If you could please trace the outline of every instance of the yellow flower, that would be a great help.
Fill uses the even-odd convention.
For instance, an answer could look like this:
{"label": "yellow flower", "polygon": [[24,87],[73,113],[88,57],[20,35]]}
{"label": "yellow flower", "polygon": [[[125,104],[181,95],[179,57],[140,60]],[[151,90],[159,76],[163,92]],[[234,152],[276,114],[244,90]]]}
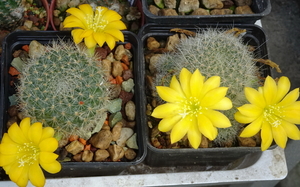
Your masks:
{"label": "yellow flower", "polygon": [[112,49],[115,47],[116,41],[120,41],[124,42],[124,35],[120,30],[126,29],[125,24],[119,19],[123,18],[116,12],[105,7],[98,6],[94,11],[92,7],[88,4],[79,5],[79,9],[73,7],[68,9],[66,12],[72,14],[66,18],[63,23],[65,28],[73,28],[73,27],[77,28],[71,31],[75,43],[78,44],[84,39],[85,44],[89,49],[95,47],[97,43],[100,47],[106,42],[110,49]]}
{"label": "yellow flower", "polygon": [[277,145],[283,148],[285,148],[288,137],[295,140],[300,140],[300,133],[296,125],[300,123],[300,101],[297,101],[299,94],[299,87],[290,92],[290,82],[287,77],[283,76],[279,79],[277,84],[272,77],[268,76],[265,81],[264,86],[256,90],[249,87],[245,87],[245,95],[250,104],[246,104],[238,108],[238,111],[235,115],[235,119],[240,123],[248,124],[240,135],[242,137],[250,137],[256,135],[261,129],[261,139],[262,137],[261,150],[263,151],[269,148],[274,139]]}
{"label": "yellow flower", "polygon": [[215,110],[227,110],[233,107],[230,99],[225,96],[228,89],[227,87],[220,87],[220,76],[215,76],[211,77],[205,81],[205,77],[201,75],[200,71],[197,69],[193,74],[183,67],[179,76],[179,82],[174,75],[171,80],[170,87],[157,86],[157,91],[160,97],[168,103],[157,106],[153,111],[152,116],[158,118],[163,118],[158,125],[159,130],[163,132],[167,132],[171,130],[171,143],[176,142],[183,138],[186,134],[192,147],[196,149],[198,148],[201,142],[202,134],[206,137],[211,140],[215,139],[218,133],[217,128],[226,128],[231,126],[229,119],[223,114]]}
{"label": "yellow flower", "polygon": [[40,166],[45,170],[50,173],[56,173],[60,171],[61,167],[60,163],[56,160],[58,156],[57,154],[53,153],[58,147],[58,142],[54,137],[53,139],[54,132],[53,128],[49,127],[42,128],[42,124],[40,122],[34,123],[30,126],[30,118],[24,118],[21,122],[19,127],[16,122],[8,129],[8,133],[4,133],[0,146],[0,164],[9,176],[9,178],[19,186],[26,186],[29,179],[34,186],[45,186],[45,178],[42,170]]}

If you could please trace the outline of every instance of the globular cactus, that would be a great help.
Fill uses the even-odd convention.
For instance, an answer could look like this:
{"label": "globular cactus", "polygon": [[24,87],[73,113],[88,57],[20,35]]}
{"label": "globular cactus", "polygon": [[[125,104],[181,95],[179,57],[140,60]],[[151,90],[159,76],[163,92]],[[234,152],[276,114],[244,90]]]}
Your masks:
{"label": "globular cactus", "polygon": [[25,5],[24,0],[1,0],[0,3],[0,29],[9,29],[9,30],[13,29],[17,27],[20,20],[22,19]]}
{"label": "globular cactus", "polygon": [[72,134],[76,134],[84,138],[89,138],[95,127],[102,124],[107,116],[107,106],[110,93],[110,84],[107,80],[107,72],[104,71],[96,57],[91,56],[84,50],[71,43],[60,42],[60,43],[53,43],[52,46],[47,46],[36,56],[30,59],[21,72],[20,83],[17,87],[18,102],[20,108],[24,115],[30,117],[35,121],[40,121],[46,126],[54,127],[58,137],[65,138]]}
{"label": "globular cactus", "polygon": [[229,87],[227,94],[227,97],[231,99],[234,107],[228,111],[224,111],[225,115],[229,118],[233,126],[225,129],[219,129],[218,137],[214,141],[215,143],[222,146],[230,144],[236,137],[239,130],[239,124],[234,119],[235,107],[241,106],[247,102],[243,90],[245,86],[252,87],[258,87],[260,80],[258,76],[259,71],[254,60],[254,53],[248,50],[248,46],[244,44],[241,36],[237,37],[232,34],[227,33],[223,30],[213,29],[198,31],[196,36],[181,40],[177,46],[175,52],[166,53],[161,55],[157,63],[155,63],[157,73],[154,80],[155,86],[160,85],[168,86],[170,82],[171,78],[174,74],[178,77],[180,70],[184,67],[193,72],[198,68],[202,74],[208,78],[216,75],[221,77],[221,86]]}

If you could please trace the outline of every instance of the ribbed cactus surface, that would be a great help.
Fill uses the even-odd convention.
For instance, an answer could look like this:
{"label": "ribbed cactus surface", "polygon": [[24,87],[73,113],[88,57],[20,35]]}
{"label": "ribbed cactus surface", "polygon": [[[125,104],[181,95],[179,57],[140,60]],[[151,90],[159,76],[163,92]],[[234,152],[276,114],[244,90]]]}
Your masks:
{"label": "ribbed cactus surface", "polygon": [[96,57],[91,57],[77,47],[70,43],[54,43],[53,46],[46,46],[37,57],[30,59],[28,63],[21,72],[20,84],[17,88],[20,107],[25,116],[31,117],[37,121],[43,122],[46,126],[50,126],[54,128],[59,136],[65,137],[71,134],[76,134],[84,138],[88,138],[95,127],[103,119],[103,115],[105,120],[110,85],[105,77],[105,73],[100,66],[101,63],[97,62]]}
{"label": "ribbed cactus surface", "polygon": [[245,104],[246,101],[243,90],[245,86],[252,87],[258,87],[260,81],[258,75],[258,68],[253,60],[254,54],[248,50],[248,46],[243,43],[242,37],[237,37],[232,34],[228,34],[223,30],[210,29],[197,32],[196,36],[181,40],[177,46],[176,51],[164,54],[160,57],[156,66],[157,74],[155,78],[155,86],[160,85],[168,86],[171,78],[174,74],[178,77],[180,70],[184,67],[193,72],[198,68],[202,74],[208,78],[216,75],[221,77],[221,86],[229,87],[227,95],[232,101],[234,106],[231,110],[223,112],[231,121],[232,127],[224,129],[219,129],[219,134],[214,143],[221,145],[225,145],[235,139],[237,132],[239,128],[239,124],[235,121],[233,115],[236,111],[236,107]]}
{"label": "ribbed cactus surface", "polygon": [[0,29],[4,29],[3,28],[7,29],[11,29],[17,27],[19,22],[23,16],[24,9],[24,5],[23,0],[1,0],[0,3]]}

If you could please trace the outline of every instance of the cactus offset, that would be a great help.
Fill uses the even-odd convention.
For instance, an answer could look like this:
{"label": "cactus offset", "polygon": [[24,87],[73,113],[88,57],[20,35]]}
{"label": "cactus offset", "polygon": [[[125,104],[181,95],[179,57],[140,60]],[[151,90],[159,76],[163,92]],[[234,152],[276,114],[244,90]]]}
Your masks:
{"label": "cactus offset", "polygon": [[0,3],[0,29],[13,29],[18,26],[19,21],[22,19],[24,10],[24,1],[22,0],[1,0]]}
{"label": "cactus offset", "polygon": [[180,70],[184,67],[193,72],[198,68],[202,74],[208,78],[209,77],[216,75],[221,77],[221,86],[230,87],[227,93],[227,97],[231,99],[234,107],[231,110],[223,112],[230,120],[233,126],[225,129],[219,129],[219,135],[214,141],[216,144],[224,146],[230,144],[236,137],[239,130],[239,123],[235,122],[233,114],[235,113],[235,107],[247,103],[243,90],[245,86],[252,87],[258,87],[260,80],[258,77],[258,68],[253,60],[254,55],[243,42],[242,37],[237,37],[232,34],[229,34],[221,30],[213,29],[198,31],[196,35],[197,36],[181,40],[177,46],[175,52],[163,54],[155,65],[156,67],[157,73],[154,80],[155,86],[160,85],[169,85],[171,78],[174,74],[178,77]]}
{"label": "cactus offset", "polygon": [[71,134],[76,134],[84,138],[88,138],[95,128],[107,115],[107,104],[110,92],[110,83],[106,80],[107,74],[99,67],[101,63],[96,64],[96,57],[92,57],[88,55],[83,50],[71,43],[60,42],[60,43],[53,43],[52,46],[45,46],[45,49],[36,57],[29,59],[28,63],[21,72],[20,83],[17,88],[18,92],[19,105],[24,115],[33,118],[33,120],[42,122],[47,126],[53,127],[57,133],[57,136],[67,137]]}

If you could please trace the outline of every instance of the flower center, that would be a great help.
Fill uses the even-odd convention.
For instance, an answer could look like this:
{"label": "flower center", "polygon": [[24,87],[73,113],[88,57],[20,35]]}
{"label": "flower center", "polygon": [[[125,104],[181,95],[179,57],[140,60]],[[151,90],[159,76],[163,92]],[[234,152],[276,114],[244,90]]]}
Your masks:
{"label": "flower center", "polygon": [[188,99],[181,101],[181,106],[183,107],[179,110],[181,110],[179,113],[183,118],[188,115],[191,115],[196,117],[200,114],[202,114],[202,110],[207,108],[201,106],[199,101],[198,98],[194,97],[189,97]]}
{"label": "flower center", "polygon": [[107,25],[108,23],[108,21],[107,20],[102,18],[103,16],[102,11],[104,10],[100,7],[97,7],[96,11],[95,16],[87,16],[86,23],[87,21],[88,29],[94,30],[92,31],[96,32],[99,31],[103,31]]}
{"label": "flower center", "polygon": [[281,110],[282,107],[275,105],[270,105],[266,107],[263,114],[266,121],[272,125],[274,127],[278,127],[276,126],[281,125],[283,116]]}
{"label": "flower center", "polygon": [[33,142],[28,142],[30,143],[24,143],[24,144],[19,146],[18,149],[19,147],[17,154],[17,158],[19,165],[19,167],[22,167],[26,165],[31,165],[35,163],[38,159],[39,154],[40,152],[39,148],[35,145],[34,144]]}

